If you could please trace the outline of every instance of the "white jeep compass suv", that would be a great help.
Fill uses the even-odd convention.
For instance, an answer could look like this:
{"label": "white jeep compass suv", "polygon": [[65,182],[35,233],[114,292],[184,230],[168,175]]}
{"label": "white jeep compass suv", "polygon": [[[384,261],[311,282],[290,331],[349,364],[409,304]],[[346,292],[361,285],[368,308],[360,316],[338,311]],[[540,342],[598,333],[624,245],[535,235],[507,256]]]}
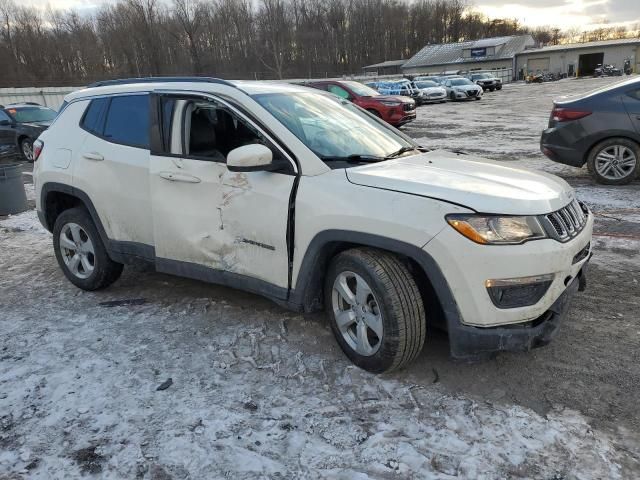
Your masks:
{"label": "white jeep compass suv", "polygon": [[124,265],[142,260],[151,263],[158,271],[226,285],[257,293],[298,311],[326,310],[339,345],[355,364],[372,372],[382,372],[401,367],[416,358],[424,344],[427,325],[447,329],[454,358],[474,358],[498,351],[523,351],[549,343],[575,291],[584,286],[584,267],[590,256],[593,215],[575,199],[572,189],[560,178],[445,151],[426,151],[405,135],[347,101],[318,90],[292,85],[196,78],[152,78],[102,82],[68,95],[57,119],[35,144],[35,178],[38,214],[43,225],[52,233],[56,258],[68,280],[87,291],[106,287],[118,279]]}

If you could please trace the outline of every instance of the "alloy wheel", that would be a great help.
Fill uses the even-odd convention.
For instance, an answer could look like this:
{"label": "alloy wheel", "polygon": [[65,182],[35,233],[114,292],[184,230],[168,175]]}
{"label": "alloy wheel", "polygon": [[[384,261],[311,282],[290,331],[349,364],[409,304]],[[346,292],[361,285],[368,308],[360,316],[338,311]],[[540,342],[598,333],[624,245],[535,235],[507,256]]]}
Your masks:
{"label": "alloy wheel", "polygon": [[22,152],[25,158],[29,161],[33,161],[33,146],[31,142],[27,141],[23,141],[21,145]]}
{"label": "alloy wheel", "polygon": [[79,225],[75,223],[67,223],[62,228],[59,239],[59,247],[65,264],[69,271],[75,276],[81,279],[86,279],[93,273],[95,266],[95,251],[93,243],[85,230]]}
{"label": "alloy wheel", "polygon": [[382,316],[378,302],[371,288],[361,276],[353,272],[346,271],[339,274],[335,279],[332,292],[332,307],[337,326],[345,341],[354,351],[363,356],[373,356],[379,349],[384,335]]}
{"label": "alloy wheel", "polygon": [[612,145],[599,152],[595,159],[595,169],[601,176],[610,180],[619,180],[628,176],[635,170],[637,159],[633,150],[623,145]]}

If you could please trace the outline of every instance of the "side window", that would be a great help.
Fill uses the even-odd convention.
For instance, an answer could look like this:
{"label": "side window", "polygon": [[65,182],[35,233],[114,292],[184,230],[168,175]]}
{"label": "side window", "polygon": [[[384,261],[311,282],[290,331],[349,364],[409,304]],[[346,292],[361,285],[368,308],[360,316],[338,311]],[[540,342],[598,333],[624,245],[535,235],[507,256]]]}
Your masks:
{"label": "side window", "polygon": [[339,86],[330,84],[327,88],[329,92],[330,92],[342,98],[349,100],[351,96],[346,90]]}
{"label": "side window", "polygon": [[108,102],[108,98],[99,98],[91,101],[85,112],[80,125],[84,129],[94,134],[102,135],[104,120],[104,114]]}
{"label": "side window", "polygon": [[112,97],[109,106],[105,123],[103,136],[108,140],[118,143],[141,148],[149,148],[149,127],[150,129],[149,97],[146,93],[142,95],[129,95]]}
{"label": "side window", "polygon": [[225,162],[229,152],[236,148],[251,144],[263,144],[272,150],[274,159],[281,158],[277,149],[253,126],[238,116],[223,104],[208,100],[182,99],[171,97],[162,97],[161,102],[163,144],[165,151],[172,154],[220,162]]}
{"label": "side window", "polygon": [[11,121],[11,119],[8,114],[7,114],[2,110],[0,110],[0,121]]}

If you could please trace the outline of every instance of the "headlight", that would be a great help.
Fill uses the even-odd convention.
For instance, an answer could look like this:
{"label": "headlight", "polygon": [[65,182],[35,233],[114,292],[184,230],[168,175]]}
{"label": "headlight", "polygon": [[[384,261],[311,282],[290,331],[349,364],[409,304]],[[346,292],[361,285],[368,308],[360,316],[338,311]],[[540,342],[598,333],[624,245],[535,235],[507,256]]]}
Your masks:
{"label": "headlight", "polygon": [[401,105],[401,102],[387,101],[381,101],[382,104],[388,106],[392,107],[396,107]]}
{"label": "headlight", "polygon": [[532,216],[504,216],[482,215],[456,214],[446,216],[447,222],[462,235],[479,244],[519,244],[529,240],[548,238],[537,218]]}

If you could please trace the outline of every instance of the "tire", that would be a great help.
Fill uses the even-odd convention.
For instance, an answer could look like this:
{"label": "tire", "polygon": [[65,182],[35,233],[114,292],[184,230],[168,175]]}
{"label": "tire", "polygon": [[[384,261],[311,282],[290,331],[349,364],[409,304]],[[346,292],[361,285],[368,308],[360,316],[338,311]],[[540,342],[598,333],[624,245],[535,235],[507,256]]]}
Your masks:
{"label": "tire", "polygon": [[452,93],[451,91],[450,95],[450,99],[451,101],[455,101],[456,99],[456,97],[453,91]]}
{"label": "tire", "polygon": [[490,90],[489,88],[490,92],[494,92],[495,90],[495,88],[490,88]]}
{"label": "tire", "polygon": [[[375,373],[386,372],[401,368],[414,360],[422,350],[426,334],[426,322],[424,305],[417,284],[408,269],[395,255],[379,250],[367,248],[356,248],[340,253],[330,263],[325,280],[324,292],[326,308],[332,330],[342,350],[351,361],[360,368]],[[350,304],[340,292],[347,288],[352,302]],[[374,325],[379,331],[374,330],[369,325]],[[363,343],[360,338],[367,338]]]}
{"label": "tire", "polygon": [[25,160],[29,162],[33,162],[33,144],[32,140],[28,138],[24,138],[20,143],[20,149],[21,153]]}
{"label": "tire", "polygon": [[[590,173],[597,183],[608,185],[622,185],[627,184],[634,180],[638,175],[640,171],[640,145],[632,141],[625,138],[616,138],[614,137],[603,141],[595,145],[591,150],[587,158],[587,167]],[[619,155],[615,153],[619,151]]]}
{"label": "tire", "polygon": [[498,86],[497,88],[496,86],[496,90],[500,91],[501,89],[502,91],[502,86]]}
{"label": "tire", "polygon": [[[56,219],[53,230],[53,241],[56,258],[61,269],[69,281],[81,289],[89,291],[104,289],[116,281],[122,273],[123,265],[110,259],[94,223],[86,209],[81,207],[77,207],[63,211]],[[62,238],[66,238],[66,244]]]}

